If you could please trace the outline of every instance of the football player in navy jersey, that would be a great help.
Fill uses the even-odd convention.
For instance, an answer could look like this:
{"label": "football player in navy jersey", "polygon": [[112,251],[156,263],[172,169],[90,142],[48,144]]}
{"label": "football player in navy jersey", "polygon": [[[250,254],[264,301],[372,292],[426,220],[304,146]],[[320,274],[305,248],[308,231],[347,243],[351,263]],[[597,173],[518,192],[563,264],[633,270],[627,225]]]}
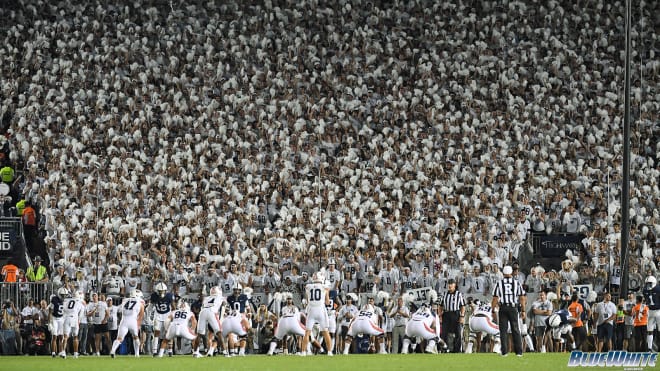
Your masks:
{"label": "football player in navy jersey", "polygon": [[175,309],[174,304],[175,304],[174,295],[167,291],[167,285],[161,281],[155,287],[155,291],[151,296],[151,302],[155,309],[156,310],[154,322],[154,336],[152,344],[152,353],[155,357],[159,348],[159,340],[162,340],[168,328],[168,323],[167,322],[170,312]]}
{"label": "football player in navy jersey", "polygon": [[251,302],[248,296],[242,292],[242,287],[240,284],[236,283],[233,288],[233,293],[226,300],[231,310],[235,310],[243,314],[255,312],[256,308],[251,307]]}
{"label": "football player in navy jersey", "polygon": [[57,350],[60,350],[59,355],[64,359],[66,356],[64,345],[62,341],[64,333],[64,309],[63,304],[65,298],[69,297],[70,294],[67,288],[60,288],[57,293],[58,294],[51,297],[51,302],[49,306],[49,321],[51,334],[52,338],[51,343],[52,357],[56,357]]}
{"label": "football player in navy jersey", "polygon": [[654,332],[656,329],[660,330],[660,286],[657,285],[657,279],[653,276],[649,276],[645,279],[645,283],[643,291],[643,295],[649,310],[649,314],[647,328],[647,343],[649,352],[653,352]]}

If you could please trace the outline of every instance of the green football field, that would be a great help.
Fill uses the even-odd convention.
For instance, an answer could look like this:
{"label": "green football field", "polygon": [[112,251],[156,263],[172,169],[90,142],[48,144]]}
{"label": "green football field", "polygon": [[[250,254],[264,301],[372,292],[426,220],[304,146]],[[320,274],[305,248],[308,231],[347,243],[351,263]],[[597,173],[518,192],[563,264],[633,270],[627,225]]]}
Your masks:
{"label": "green football field", "polygon": [[426,354],[390,355],[310,356],[306,357],[292,356],[252,356],[227,358],[221,357],[194,359],[190,356],[177,356],[170,358],[154,358],[145,356],[138,359],[131,356],[119,356],[115,359],[105,356],[60,359],[48,356],[32,357],[5,356],[0,358],[0,370],[23,371],[50,370],[123,371],[132,371],[159,370],[163,371],[194,370],[352,370],[472,370],[538,371],[543,370],[558,370],[567,369],[569,353],[548,353],[544,354],[532,353],[517,358],[513,353],[506,357],[495,354],[440,354],[436,355]]}

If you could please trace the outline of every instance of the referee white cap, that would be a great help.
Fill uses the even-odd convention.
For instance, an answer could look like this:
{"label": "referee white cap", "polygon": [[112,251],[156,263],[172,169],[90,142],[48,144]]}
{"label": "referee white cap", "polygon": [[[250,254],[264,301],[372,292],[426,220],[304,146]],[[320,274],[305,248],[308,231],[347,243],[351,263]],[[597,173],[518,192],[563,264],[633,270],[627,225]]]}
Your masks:
{"label": "referee white cap", "polygon": [[511,266],[508,265],[503,268],[502,273],[505,275],[509,275],[513,273],[513,270]]}

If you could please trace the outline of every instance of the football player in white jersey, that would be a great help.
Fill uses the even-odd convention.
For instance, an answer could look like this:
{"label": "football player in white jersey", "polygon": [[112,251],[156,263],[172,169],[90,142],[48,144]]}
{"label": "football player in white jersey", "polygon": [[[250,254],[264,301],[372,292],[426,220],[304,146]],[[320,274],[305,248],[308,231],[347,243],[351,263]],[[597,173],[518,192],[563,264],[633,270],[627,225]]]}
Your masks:
{"label": "football player in white jersey", "polygon": [[[328,329],[328,316],[326,306],[331,303],[328,288],[323,284],[325,277],[323,272],[316,272],[313,277],[312,283],[307,285],[305,289],[307,304],[306,312],[307,314],[306,331],[302,343],[302,351],[299,353],[304,356],[307,350],[313,326],[318,324],[326,345],[332,344]],[[333,354],[332,349],[328,349],[327,355],[332,356]]]}
{"label": "football player in white jersey", "polygon": [[[177,309],[169,314],[168,319],[170,323],[165,336],[161,343],[160,349],[157,356],[162,358],[165,351],[168,347],[168,343],[177,337],[182,337],[191,341],[195,340],[197,336],[194,330],[196,328],[197,324],[196,318],[186,302],[181,299],[177,305]],[[172,357],[172,352],[168,350],[168,355]]]}
{"label": "football player in white jersey", "polygon": [[485,333],[492,336],[494,341],[493,349],[493,353],[500,353],[500,335],[499,326],[492,321],[492,308],[489,302],[483,302],[479,300],[475,300],[472,304],[473,308],[472,314],[469,320],[469,337],[466,349],[466,353],[473,353],[474,344],[481,344],[481,337],[483,333]]}
{"label": "football player in white jersey", "polygon": [[[307,328],[302,323],[301,319],[304,315],[300,311],[294,304],[292,293],[283,293],[285,305],[281,310],[280,317],[274,336],[270,343],[270,347],[267,355],[273,355],[276,348],[277,344],[283,340],[286,335],[294,335],[300,337],[304,337]],[[286,346],[284,346],[285,350],[286,353]]]}
{"label": "football player in white jersey", "polygon": [[[221,307],[224,301],[222,290],[217,286],[213,286],[210,290],[210,295],[203,298],[202,305],[199,315],[199,319],[197,323],[197,332],[198,336],[193,345],[193,357],[198,358],[203,356],[199,352],[199,344],[202,337],[206,335],[208,325],[212,328],[213,333],[209,335],[207,351],[206,356],[213,356],[217,344],[217,340],[222,338],[220,315],[219,315]],[[213,335],[215,335],[215,339],[212,339]]]}
{"label": "football player in white jersey", "polygon": [[378,326],[379,317],[373,304],[365,304],[358,313],[357,317],[354,318],[350,325],[344,345],[344,355],[348,354],[353,338],[359,334],[363,334],[377,337],[376,341],[380,340],[380,347],[379,354],[386,354],[384,337],[385,331]]}
{"label": "football player in white jersey", "polygon": [[73,344],[74,358],[78,358],[79,354],[79,340],[78,336],[80,327],[79,324],[82,317],[85,316],[85,304],[83,300],[84,295],[81,291],[77,291],[73,297],[65,298],[63,304],[64,321],[63,328],[63,338],[64,350],[66,346],[69,336],[73,337]]}
{"label": "football player in white jersey", "polygon": [[130,292],[130,297],[123,300],[121,307],[122,318],[119,325],[117,337],[113,343],[110,353],[110,357],[114,358],[116,350],[121,344],[125,336],[130,332],[133,338],[133,342],[135,357],[139,357],[140,342],[139,331],[144,316],[145,306],[142,291],[135,289]]}
{"label": "football player in white jersey", "polygon": [[401,354],[407,354],[411,342],[411,338],[422,338],[428,341],[426,349],[425,349],[427,353],[437,353],[436,343],[439,338],[440,325],[438,316],[426,304],[422,304],[417,311],[412,314],[410,320],[406,323],[405,336],[403,342]]}
{"label": "football player in white jersey", "polygon": [[228,349],[231,349],[230,353],[235,354],[236,342],[235,337],[238,337],[238,344],[239,348],[238,356],[245,356],[245,351],[247,336],[247,332],[250,326],[246,316],[237,309],[229,309],[230,311],[228,315],[226,315],[222,322],[222,340],[223,344],[228,344]]}

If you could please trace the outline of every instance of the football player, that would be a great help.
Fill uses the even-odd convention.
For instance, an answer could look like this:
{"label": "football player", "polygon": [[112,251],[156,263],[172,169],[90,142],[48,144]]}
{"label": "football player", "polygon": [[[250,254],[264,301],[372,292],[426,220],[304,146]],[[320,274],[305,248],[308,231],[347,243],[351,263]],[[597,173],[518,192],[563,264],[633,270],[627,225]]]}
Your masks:
{"label": "football player", "polygon": [[57,349],[61,350],[57,355],[63,358],[66,358],[66,353],[64,348],[65,344],[63,343],[64,327],[64,299],[69,297],[70,293],[66,288],[63,287],[57,290],[57,295],[53,295],[51,298],[51,302],[48,307],[49,311],[49,325],[52,338],[51,343],[52,357],[56,357]]}
{"label": "football player", "polygon": [[[191,341],[195,340],[197,336],[194,330],[197,326],[197,322],[195,317],[188,305],[183,299],[180,299],[175,310],[169,314],[167,320],[169,323],[164,339],[162,341],[160,349],[157,356],[162,358],[165,351],[168,347],[168,343],[177,337],[182,337]],[[172,356],[172,351],[168,349],[168,356]]]}
{"label": "football player", "polygon": [[377,341],[380,340],[380,354],[386,354],[385,343],[384,339],[385,331],[378,326],[379,317],[373,304],[364,304],[364,305],[352,322],[351,322],[344,345],[344,354],[348,355],[352,340],[352,339],[359,334],[364,334],[370,336],[377,336]]}
{"label": "football player", "polygon": [[155,291],[151,297],[151,304],[156,308],[156,315],[154,321],[154,337],[152,345],[152,354],[156,356],[159,346],[159,340],[162,340],[168,328],[168,323],[167,321],[170,314],[174,309],[174,303],[175,303],[173,294],[167,291],[168,289],[166,283],[160,282],[155,287]]}
{"label": "football player", "polygon": [[154,338],[151,346],[155,357],[158,350],[158,341],[163,339],[168,328],[168,324],[167,319],[172,311],[174,310],[174,296],[171,292],[167,292],[167,284],[160,282],[154,287],[155,291],[151,295],[151,303],[156,309],[156,316],[154,319]]}
{"label": "football player", "polygon": [[[193,355],[196,359],[203,356],[199,353],[199,347],[200,337],[206,336],[207,327],[210,326],[214,332],[209,336],[206,356],[211,357],[214,353],[217,343],[216,339],[221,339],[222,335],[221,328],[221,323],[219,315],[220,308],[224,301],[222,290],[217,286],[213,286],[210,291],[210,295],[203,298],[202,305],[197,326],[197,333],[199,335],[193,344]],[[211,338],[215,334],[215,339]]]}
{"label": "football player", "polygon": [[656,329],[660,330],[660,286],[657,285],[657,279],[653,276],[649,276],[645,279],[645,283],[643,291],[643,295],[648,306],[649,311],[647,329],[647,343],[649,352],[653,351],[654,336],[653,334]]}
{"label": "football player", "polygon": [[[247,335],[247,331],[250,329],[250,325],[245,314],[240,312],[240,309],[232,309],[232,305],[230,304],[227,309],[229,313],[222,322],[222,338],[223,346],[227,343],[231,353],[226,355],[229,356],[236,354],[237,342],[239,347],[238,356],[245,356],[245,351]],[[235,340],[237,336],[238,341]]]}
{"label": "football player", "polygon": [[74,358],[78,358],[79,354],[79,340],[78,336],[80,327],[79,325],[81,317],[85,315],[85,304],[83,300],[84,295],[81,291],[77,291],[74,296],[65,298],[63,302],[64,321],[63,340],[63,349],[66,349],[66,345],[68,341],[69,336],[73,337],[73,342]]}
{"label": "football player", "polygon": [[[569,338],[575,349],[575,343],[572,334],[572,324],[577,321],[567,309],[561,309],[556,311],[546,319],[546,325],[550,330],[544,336],[544,337],[550,336],[547,334],[551,334],[553,342],[553,347],[555,351],[561,351],[562,347],[565,342],[564,337]],[[543,343],[545,344],[545,337]]]}
{"label": "football player", "polygon": [[134,346],[135,357],[139,357],[140,342],[139,331],[145,312],[145,305],[142,292],[137,289],[133,289],[130,294],[130,297],[123,300],[121,307],[122,318],[119,325],[117,337],[113,343],[110,353],[111,358],[115,358],[115,351],[120,346],[126,335],[130,332],[133,338],[133,348]]}
{"label": "football player", "polygon": [[[326,345],[332,344],[328,330],[328,317],[326,307],[331,303],[328,288],[324,285],[325,275],[321,272],[316,272],[312,278],[312,283],[306,286],[305,292],[307,303],[306,313],[307,313],[306,331],[303,338],[301,355],[307,355],[307,351],[313,326],[318,324]],[[333,354],[332,349],[328,349],[327,355],[332,356]]]}
{"label": "football player", "polygon": [[423,303],[418,310],[413,313],[406,325],[405,336],[402,347],[401,354],[407,354],[411,342],[411,338],[422,338],[428,341],[425,351],[428,353],[437,353],[436,342],[439,338],[439,334],[440,328],[438,316],[430,309],[426,303]]}
{"label": "football player", "polygon": [[[300,338],[304,336],[307,328],[303,325],[301,320],[304,315],[300,311],[295,305],[293,299],[292,294],[287,292],[282,294],[285,299],[285,305],[281,310],[281,314],[273,339],[271,340],[269,349],[267,355],[273,355],[278,343],[282,341],[286,335],[294,335]],[[284,353],[288,352],[285,345],[284,347]]]}
{"label": "football player", "polygon": [[492,315],[492,307],[488,302],[484,301],[483,302],[477,299],[472,304],[472,314],[469,320],[469,337],[466,349],[466,353],[473,353],[474,344],[477,344],[477,353],[479,350],[479,344],[481,344],[482,336],[485,333],[492,336],[494,340],[493,353],[500,353],[501,342],[500,337],[499,326],[493,322]]}

